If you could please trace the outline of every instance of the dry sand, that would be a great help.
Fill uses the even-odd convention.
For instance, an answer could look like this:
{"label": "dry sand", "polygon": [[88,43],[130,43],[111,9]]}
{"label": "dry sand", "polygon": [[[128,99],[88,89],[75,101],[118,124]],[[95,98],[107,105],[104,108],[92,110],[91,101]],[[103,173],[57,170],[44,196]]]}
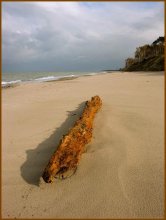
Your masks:
{"label": "dry sand", "polygon": [[[77,78],[73,80],[54,82],[22,85],[14,88],[3,89],[2,94],[2,218],[143,218],[162,218],[164,214],[164,99],[164,74],[152,73],[125,73],[116,73]],[[95,118],[93,137],[87,151],[83,155],[76,173],[72,177],[65,180],[55,180],[53,184],[46,184],[41,178],[42,172],[62,135],[66,133],[80,114],[83,106],[83,102],[90,99],[93,95],[98,95],[102,98],[103,104],[102,108]]]}

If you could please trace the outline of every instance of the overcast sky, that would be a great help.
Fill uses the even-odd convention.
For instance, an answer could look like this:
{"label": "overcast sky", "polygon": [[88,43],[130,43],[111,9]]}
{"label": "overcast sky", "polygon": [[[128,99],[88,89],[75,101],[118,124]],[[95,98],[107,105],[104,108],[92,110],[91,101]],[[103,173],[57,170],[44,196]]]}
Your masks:
{"label": "overcast sky", "polygon": [[158,2],[83,2],[7,2],[2,2],[2,72],[22,72],[45,71],[93,71],[107,69],[116,69],[124,66],[125,59],[130,56],[134,56],[135,48],[148,43],[150,44],[160,36],[164,36],[164,2]]}

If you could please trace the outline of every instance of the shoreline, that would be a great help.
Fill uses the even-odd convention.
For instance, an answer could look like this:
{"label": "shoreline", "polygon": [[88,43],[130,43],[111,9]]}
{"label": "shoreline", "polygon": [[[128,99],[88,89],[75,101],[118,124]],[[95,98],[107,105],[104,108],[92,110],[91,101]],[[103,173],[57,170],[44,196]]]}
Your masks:
{"label": "shoreline", "polygon": [[[116,72],[109,70],[111,71],[104,71],[93,73],[91,73],[82,75],[62,76],[61,78],[60,76],[54,79],[49,79],[51,77],[46,77],[47,79],[44,77],[38,79],[30,80],[27,81],[17,80],[6,82],[5,82],[4,86],[2,81],[1,88],[1,89],[12,88],[16,87],[17,86],[28,84],[45,83],[59,81],[63,81],[76,79],[82,77],[88,77],[98,75],[102,75],[116,73],[116,74],[123,73],[132,73],[137,74],[144,73],[142,74],[147,73],[147,74],[149,73],[159,75],[164,75],[164,71],[149,71],[143,72],[145,71],[128,72],[119,70],[120,71],[114,71]],[[43,80],[39,81],[41,80],[39,79],[45,79],[42,81]]]}
{"label": "shoreline", "polygon": [[[81,77],[93,76],[96,75],[105,74],[106,72],[102,71],[98,72],[83,72],[78,74],[77,72],[72,74],[70,72],[66,72],[66,75],[56,75],[56,72],[45,75],[46,73],[42,73],[44,74],[37,77],[36,73],[33,74],[36,75],[37,78],[32,79],[28,79],[24,80],[20,77],[14,80],[10,80],[6,81],[2,80],[1,84],[1,88],[8,88],[17,86],[22,84],[33,83],[51,82],[55,81],[59,81],[70,80],[75,79]],[[111,73],[109,72],[107,72],[107,73]],[[23,76],[25,74],[24,72]]]}
{"label": "shoreline", "polygon": [[[90,77],[79,77],[73,80],[52,81],[48,83],[34,83],[22,84],[11,89],[2,89],[2,192],[2,218],[13,218],[164,218],[164,212],[164,89],[164,75],[157,72],[135,72],[111,72],[113,73],[95,75]],[[62,181],[55,179],[54,184],[45,184],[41,177],[43,170],[63,135],[67,133],[81,114],[85,101],[95,95],[100,95],[103,105],[95,117],[92,141],[87,146],[87,151],[82,156],[77,171],[72,177]]]}

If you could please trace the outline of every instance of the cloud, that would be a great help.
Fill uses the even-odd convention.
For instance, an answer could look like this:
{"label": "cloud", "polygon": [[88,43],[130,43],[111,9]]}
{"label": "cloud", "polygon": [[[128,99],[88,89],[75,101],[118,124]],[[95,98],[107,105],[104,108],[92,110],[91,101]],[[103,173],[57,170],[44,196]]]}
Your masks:
{"label": "cloud", "polygon": [[157,38],[164,35],[164,2],[129,2],[66,2],[2,2],[2,63],[3,71],[56,71],[89,71],[112,68],[112,69],[122,67],[125,59],[133,54],[136,47],[146,43],[151,43]]}

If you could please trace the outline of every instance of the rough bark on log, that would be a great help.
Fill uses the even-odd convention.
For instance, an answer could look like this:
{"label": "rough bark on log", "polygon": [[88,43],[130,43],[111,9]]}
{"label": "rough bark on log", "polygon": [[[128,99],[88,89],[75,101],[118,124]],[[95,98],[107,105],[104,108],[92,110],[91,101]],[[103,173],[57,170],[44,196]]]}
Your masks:
{"label": "rough bark on log", "polygon": [[74,126],[70,129],[68,134],[63,136],[56,151],[54,153],[50,159],[48,164],[45,169],[42,176],[45,182],[49,183],[53,182],[53,179],[59,176],[63,179],[66,174],[68,173],[73,174],[75,171],[80,160],[80,158],[82,154],[85,150],[85,145],[90,142],[92,135],[93,126],[93,122],[95,115],[100,108],[102,104],[102,102],[99,96],[93,96],[90,101],[87,101],[81,117],[77,120]]}

